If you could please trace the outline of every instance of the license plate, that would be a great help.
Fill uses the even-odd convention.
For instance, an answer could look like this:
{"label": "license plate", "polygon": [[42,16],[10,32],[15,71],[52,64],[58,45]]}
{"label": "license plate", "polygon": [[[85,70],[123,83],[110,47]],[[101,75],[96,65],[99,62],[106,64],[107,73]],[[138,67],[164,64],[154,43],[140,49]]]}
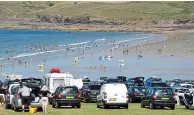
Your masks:
{"label": "license plate", "polygon": [[74,97],[72,96],[66,96],[66,99],[74,99]]}
{"label": "license plate", "polygon": [[169,98],[160,98],[163,100],[169,100]]}
{"label": "license plate", "polygon": [[109,101],[116,101],[116,98],[109,98]]}

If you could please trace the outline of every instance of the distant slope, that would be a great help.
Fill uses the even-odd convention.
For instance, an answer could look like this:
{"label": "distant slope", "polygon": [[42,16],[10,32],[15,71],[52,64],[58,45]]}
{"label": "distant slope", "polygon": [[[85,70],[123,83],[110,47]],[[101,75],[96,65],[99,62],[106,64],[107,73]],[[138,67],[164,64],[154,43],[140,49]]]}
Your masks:
{"label": "distant slope", "polygon": [[77,2],[77,5],[73,2],[42,2],[38,1],[40,2],[0,2],[0,17],[3,18],[37,18],[37,15],[59,15],[71,17],[87,15],[88,16],[90,16],[90,18],[112,20],[161,20],[178,19],[176,18],[183,19],[190,19],[194,18],[194,2],[123,2],[119,3],[101,2]]}

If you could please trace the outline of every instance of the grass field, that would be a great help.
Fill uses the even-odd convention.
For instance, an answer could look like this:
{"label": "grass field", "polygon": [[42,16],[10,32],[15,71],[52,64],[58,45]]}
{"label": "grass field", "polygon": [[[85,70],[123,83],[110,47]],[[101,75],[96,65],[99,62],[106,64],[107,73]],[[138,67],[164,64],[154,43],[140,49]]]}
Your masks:
{"label": "grass field", "polygon": [[[139,103],[135,103],[129,104],[129,109],[115,109],[117,108],[109,109],[105,110],[96,108],[96,103],[86,103],[88,104],[82,103],[82,105],[81,109],[64,108],[56,109],[52,109],[51,106],[49,106],[48,111],[48,115],[192,115],[194,114],[194,110],[187,110],[183,107],[185,106],[176,106],[176,110],[164,109],[159,109],[151,110],[147,108],[140,108],[140,104]],[[0,115],[19,115],[23,114],[25,115],[30,114],[27,112],[24,113],[20,112],[15,112],[11,110],[1,110]],[[37,115],[42,114],[44,113],[39,112],[35,114]]]}
{"label": "grass field", "polygon": [[77,5],[73,2],[40,2],[42,1],[36,2],[38,1],[32,2],[33,1],[29,2],[0,2],[0,17],[24,18],[36,18],[37,14],[44,15],[55,15],[70,16],[70,17],[86,15],[90,16],[92,18],[97,18],[111,20],[134,20],[138,19],[151,20],[160,20],[181,18],[188,19],[192,19],[194,16],[194,2],[120,2],[116,3],[106,2],[77,2]]}

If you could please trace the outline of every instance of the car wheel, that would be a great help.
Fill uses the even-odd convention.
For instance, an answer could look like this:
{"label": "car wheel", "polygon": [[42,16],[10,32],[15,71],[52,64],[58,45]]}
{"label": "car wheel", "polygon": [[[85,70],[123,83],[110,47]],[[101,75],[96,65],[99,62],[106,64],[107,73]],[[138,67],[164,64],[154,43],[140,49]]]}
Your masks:
{"label": "car wheel", "polygon": [[14,103],[13,108],[16,113],[19,109],[15,106],[15,105]]}
{"label": "car wheel", "polygon": [[164,109],[164,106],[160,106],[160,109]]}
{"label": "car wheel", "polygon": [[150,109],[154,109],[155,107],[153,103],[151,101],[150,103],[150,107],[149,105]]}
{"label": "car wheel", "polygon": [[123,107],[126,109],[128,109],[128,104],[127,104]]}
{"label": "car wheel", "polygon": [[54,102],[52,102],[52,108],[55,108]]}
{"label": "car wheel", "polygon": [[60,108],[59,103],[55,102],[55,108],[59,108],[59,106]]}
{"label": "car wheel", "polygon": [[145,106],[141,100],[141,108],[145,108]]}
{"label": "car wheel", "polygon": [[175,110],[175,105],[174,105],[170,107],[171,110]]}
{"label": "car wheel", "polygon": [[184,107],[187,109],[189,109],[189,107],[187,106]]}
{"label": "car wheel", "polygon": [[84,99],[84,103],[88,103],[88,100],[84,97],[83,101]]}
{"label": "car wheel", "polygon": [[9,104],[5,103],[5,109],[10,109],[10,108]]}
{"label": "car wheel", "polygon": [[133,103],[133,100],[130,96],[129,101],[131,103]]}
{"label": "car wheel", "polygon": [[97,100],[97,108],[101,108],[100,107]]}
{"label": "car wheel", "polygon": [[108,107],[103,101],[102,107],[103,109],[107,109]]}
{"label": "car wheel", "polygon": [[81,104],[80,104],[76,106],[78,107],[76,108],[81,108]]}
{"label": "car wheel", "polygon": [[14,110],[13,104],[11,104],[11,109]]}

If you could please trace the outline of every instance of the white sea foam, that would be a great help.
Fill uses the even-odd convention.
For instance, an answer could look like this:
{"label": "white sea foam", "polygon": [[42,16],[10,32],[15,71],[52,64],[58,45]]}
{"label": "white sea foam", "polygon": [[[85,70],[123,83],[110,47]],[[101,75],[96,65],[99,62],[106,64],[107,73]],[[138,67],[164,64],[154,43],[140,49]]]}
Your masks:
{"label": "white sea foam", "polygon": [[67,44],[72,46],[76,45],[80,45],[90,43],[92,41],[87,41],[85,42],[81,42],[79,43]]}
{"label": "white sea foam", "polygon": [[98,39],[94,41],[98,42],[96,41],[103,41],[107,39]]}

